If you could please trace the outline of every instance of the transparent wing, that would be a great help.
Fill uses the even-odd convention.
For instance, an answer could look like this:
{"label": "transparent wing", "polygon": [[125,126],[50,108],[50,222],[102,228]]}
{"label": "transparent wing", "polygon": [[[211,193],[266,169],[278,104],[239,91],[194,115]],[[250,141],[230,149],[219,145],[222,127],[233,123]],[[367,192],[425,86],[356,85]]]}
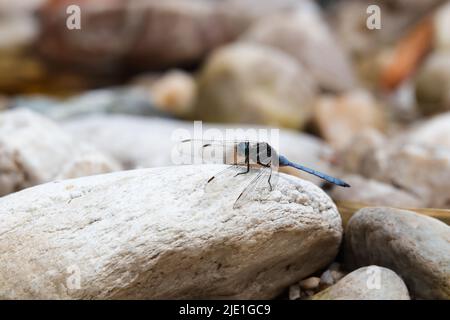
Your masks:
{"label": "transparent wing", "polygon": [[222,145],[235,145],[236,143],[243,142],[257,143],[261,141],[244,139],[240,140],[236,140],[214,139],[185,139],[180,141],[180,143],[198,143],[203,144]]}
{"label": "transparent wing", "polygon": [[268,196],[269,192],[273,190],[273,185],[270,181],[272,176],[272,167],[262,167],[259,171],[255,177],[250,181],[246,187],[241,193],[236,200],[233,206],[234,209],[239,208],[250,200],[254,200],[258,199],[263,200]]}
{"label": "transparent wing", "polygon": [[239,142],[237,141],[225,141],[201,139],[186,139],[188,140],[183,140],[175,146],[181,159],[180,163],[187,164],[200,164],[204,163],[215,164],[232,164],[235,154],[236,147]]}
{"label": "transparent wing", "polygon": [[214,192],[218,190],[223,190],[225,186],[226,188],[227,183],[227,179],[231,179],[235,178],[238,174],[246,171],[246,168],[242,166],[232,165],[217,173],[208,179],[208,180],[205,184],[205,192]]}

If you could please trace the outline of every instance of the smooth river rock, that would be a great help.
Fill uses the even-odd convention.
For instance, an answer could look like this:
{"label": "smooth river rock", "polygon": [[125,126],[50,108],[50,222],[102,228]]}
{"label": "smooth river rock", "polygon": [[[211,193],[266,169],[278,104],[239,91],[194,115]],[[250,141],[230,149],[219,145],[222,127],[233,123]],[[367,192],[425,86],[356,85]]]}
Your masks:
{"label": "smooth river rock", "polygon": [[29,95],[17,96],[11,99],[10,107],[14,108],[18,107],[31,110],[40,113],[49,118],[56,121],[60,121],[86,115],[110,113],[129,114],[143,116],[173,116],[171,110],[165,106],[157,104],[148,89],[138,86],[119,86],[112,88],[104,88],[85,91],[65,99],[58,99],[42,95]]}
{"label": "smooth river rock", "polygon": [[314,122],[320,134],[329,144],[338,149],[344,148],[358,135],[363,131],[371,129],[380,131],[385,128],[386,119],[382,107],[368,91],[362,90],[353,90],[341,95],[322,95],[317,100],[314,112]]}
{"label": "smooth river rock", "polygon": [[337,254],[342,234],[341,219],[334,204],[322,190],[309,182],[285,175],[279,179],[274,191],[263,202],[257,194],[239,209],[233,209],[233,203],[243,183],[248,182],[251,177],[243,175],[228,181],[217,193],[204,193],[204,185],[209,177],[224,168],[216,165],[169,167],[126,171],[49,183],[31,188],[0,198],[0,299],[107,299],[236,298],[261,299],[274,298],[290,285],[327,266]]}
{"label": "smooth river rock", "polygon": [[450,53],[447,51],[436,51],[427,58],[419,70],[415,80],[415,91],[420,111],[425,115],[430,115],[450,110]]}
{"label": "smooth river rock", "polygon": [[81,142],[66,132],[53,122],[33,112],[22,109],[0,112],[0,196],[34,185],[50,181],[58,177],[77,177],[120,170],[120,165],[110,157],[98,151],[87,142]]}
{"label": "smooth river rock", "polygon": [[433,145],[450,149],[450,112],[446,112],[433,117],[414,127],[406,134],[408,140],[414,142],[424,144]]}
{"label": "smooth river rock", "polygon": [[368,179],[358,175],[345,175],[341,178],[352,186],[352,188],[348,190],[335,186],[330,190],[330,195],[334,201],[347,201],[380,206],[387,206],[407,208],[420,208],[425,206],[425,202],[419,198],[403,190],[397,188],[389,184],[370,179]]}
{"label": "smooth river rock", "polygon": [[197,90],[195,80],[192,74],[181,70],[173,69],[156,77],[152,74],[138,76],[135,81],[136,85],[143,88],[148,92],[149,98],[153,101],[155,105],[172,115],[180,117],[184,117],[192,112],[193,105],[196,99]]}
{"label": "smooth river rock", "polygon": [[[190,1],[176,0],[159,1],[155,0],[137,1],[123,1],[109,0],[93,2],[76,0],[47,1],[47,3],[41,11],[41,35],[37,45],[40,52],[49,60],[89,69],[91,73],[96,71],[106,73],[125,67],[141,70],[150,68],[159,69],[199,62],[209,51],[235,38],[242,27],[239,21],[219,8],[215,1],[199,0]],[[79,5],[82,9],[82,33],[75,33],[66,27],[67,14],[65,9],[70,5]]]}
{"label": "smooth river rock", "polygon": [[428,207],[437,208],[450,208],[450,163],[450,148],[444,147],[438,143],[431,143],[415,142],[403,135],[389,139],[373,131],[363,133],[354,139],[347,149],[342,152],[342,167],[350,172],[359,174],[365,177],[391,185],[415,196]]}
{"label": "smooth river rock", "polygon": [[195,109],[195,115],[205,121],[222,122],[256,123],[297,129],[303,127],[312,116],[313,102],[317,88],[313,78],[293,57],[276,48],[259,44],[237,42],[220,48],[211,54],[200,72],[198,80],[198,99]]}
{"label": "smooth river rock", "polygon": [[347,265],[350,269],[373,264],[389,268],[401,276],[404,280],[412,296],[425,299],[450,299],[450,227],[435,219],[409,211],[380,207],[378,208],[367,208],[359,210],[349,221],[345,232],[345,243],[344,254]]}
{"label": "smooth river rock", "polygon": [[393,271],[382,267],[372,265],[355,270],[344,277],[334,285],[318,293],[311,298],[314,300],[408,300],[410,299],[406,285],[400,277]]}
{"label": "smooth river rock", "polygon": [[244,41],[272,46],[290,55],[296,59],[318,83],[321,88],[333,91],[343,91],[351,89],[355,86],[355,79],[349,58],[334,37],[326,22],[322,17],[320,8],[314,3],[300,1],[299,5],[296,9],[267,16],[255,22],[241,38]]}
{"label": "smooth river rock", "polygon": [[441,51],[450,50],[450,35],[448,31],[450,28],[450,2],[445,2],[436,12],[433,19],[434,29],[435,33],[434,38],[434,43],[435,49]]}

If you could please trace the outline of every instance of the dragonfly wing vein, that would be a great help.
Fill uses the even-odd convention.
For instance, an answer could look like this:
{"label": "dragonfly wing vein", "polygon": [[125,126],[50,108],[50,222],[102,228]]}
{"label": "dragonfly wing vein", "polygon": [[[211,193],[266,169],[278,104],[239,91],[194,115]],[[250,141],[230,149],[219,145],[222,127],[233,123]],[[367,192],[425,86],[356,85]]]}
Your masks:
{"label": "dragonfly wing vein", "polygon": [[268,190],[270,185],[269,184],[269,178],[272,172],[272,168],[268,167],[260,168],[256,176],[249,182],[245,188],[241,193],[235,202],[233,206],[234,209],[241,207],[244,204],[255,197],[258,190],[264,189]]}

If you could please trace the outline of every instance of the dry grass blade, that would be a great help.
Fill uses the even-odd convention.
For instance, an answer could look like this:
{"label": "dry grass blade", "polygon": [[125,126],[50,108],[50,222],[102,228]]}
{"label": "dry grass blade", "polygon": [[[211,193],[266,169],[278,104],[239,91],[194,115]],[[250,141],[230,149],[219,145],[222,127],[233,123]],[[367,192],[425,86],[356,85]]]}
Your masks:
{"label": "dry grass blade", "polygon": [[[337,201],[336,204],[341,215],[344,227],[345,227],[348,221],[352,216],[356,212],[360,209],[368,207],[375,207],[375,205],[366,204],[362,203],[346,201]],[[431,217],[435,218],[449,225],[450,225],[450,210],[448,209],[421,208],[396,208],[398,209],[402,209],[411,211],[415,212]]]}

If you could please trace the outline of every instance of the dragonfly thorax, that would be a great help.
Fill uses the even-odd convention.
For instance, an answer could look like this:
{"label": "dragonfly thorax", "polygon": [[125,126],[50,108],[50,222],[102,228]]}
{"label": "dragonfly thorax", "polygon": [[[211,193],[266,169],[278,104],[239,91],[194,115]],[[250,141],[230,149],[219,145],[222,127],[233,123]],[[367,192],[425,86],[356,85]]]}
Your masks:
{"label": "dragonfly thorax", "polygon": [[238,158],[240,163],[246,164],[248,162],[251,164],[255,164],[265,166],[270,166],[273,162],[274,157],[277,157],[277,153],[268,143],[264,142],[239,142],[236,149]]}

